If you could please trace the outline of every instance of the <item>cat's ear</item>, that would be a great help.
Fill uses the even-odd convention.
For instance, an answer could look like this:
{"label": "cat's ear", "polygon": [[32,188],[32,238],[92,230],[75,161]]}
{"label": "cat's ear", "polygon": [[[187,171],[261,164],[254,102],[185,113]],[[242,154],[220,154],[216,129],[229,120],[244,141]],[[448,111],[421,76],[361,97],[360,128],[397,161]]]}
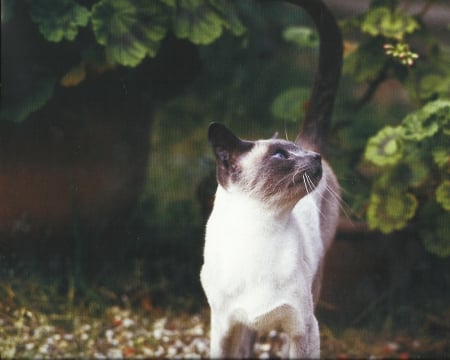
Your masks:
{"label": "cat's ear", "polygon": [[276,132],[272,135],[271,139],[278,139],[279,138],[279,134],[280,133]]}
{"label": "cat's ear", "polygon": [[253,142],[240,140],[233,132],[223,125],[218,123],[211,123],[208,129],[208,138],[219,165],[221,167],[225,170],[234,172],[235,168],[235,163],[239,156],[248,151],[253,147]]}

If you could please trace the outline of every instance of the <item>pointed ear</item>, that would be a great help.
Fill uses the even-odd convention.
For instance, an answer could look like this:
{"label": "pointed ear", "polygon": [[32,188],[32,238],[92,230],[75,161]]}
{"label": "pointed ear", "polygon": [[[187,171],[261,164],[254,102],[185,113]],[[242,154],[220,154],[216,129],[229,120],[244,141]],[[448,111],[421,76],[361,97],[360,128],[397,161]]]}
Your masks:
{"label": "pointed ear", "polygon": [[272,135],[271,139],[278,139],[279,138],[279,134],[280,133],[276,132]]}
{"label": "pointed ear", "polygon": [[233,132],[223,125],[218,123],[211,123],[208,129],[208,139],[212,147],[217,160],[224,168],[229,169],[240,154],[249,151],[253,147],[253,143],[248,141],[244,141],[238,138]]}

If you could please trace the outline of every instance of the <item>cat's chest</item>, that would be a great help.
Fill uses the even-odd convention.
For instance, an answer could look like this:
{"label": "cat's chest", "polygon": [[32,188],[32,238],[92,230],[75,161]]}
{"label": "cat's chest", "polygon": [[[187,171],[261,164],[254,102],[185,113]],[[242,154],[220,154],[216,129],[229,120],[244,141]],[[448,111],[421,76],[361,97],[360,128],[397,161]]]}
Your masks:
{"label": "cat's chest", "polygon": [[223,219],[212,218],[209,222],[205,247],[205,266],[211,275],[215,284],[221,283],[222,288],[232,288],[238,286],[245,286],[249,283],[272,283],[282,287],[283,283],[288,282],[299,276],[299,269],[303,275],[311,272],[309,251],[305,244],[310,240],[306,240],[294,218],[282,225],[275,223],[271,224],[266,221],[261,221],[256,214],[252,216],[248,215],[241,218],[240,222],[228,223]]}

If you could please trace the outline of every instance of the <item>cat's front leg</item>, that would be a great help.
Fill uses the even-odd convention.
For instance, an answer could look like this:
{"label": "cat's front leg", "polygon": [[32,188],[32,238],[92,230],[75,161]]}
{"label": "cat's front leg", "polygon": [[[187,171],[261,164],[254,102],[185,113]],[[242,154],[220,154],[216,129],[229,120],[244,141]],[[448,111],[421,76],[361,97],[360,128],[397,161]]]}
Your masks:
{"label": "cat's front leg", "polygon": [[256,332],[242,322],[234,321],[219,321],[218,317],[211,314],[211,331],[210,354],[211,358],[250,358],[253,354],[253,346],[256,339]]}
{"label": "cat's front leg", "polygon": [[225,332],[218,319],[216,315],[211,311],[211,318],[210,341],[210,358],[224,358],[226,353],[223,345],[224,345]]}
{"label": "cat's front leg", "polygon": [[314,315],[313,315],[310,323],[307,327],[305,333],[301,335],[295,334],[291,334],[289,337],[290,344],[289,345],[289,359],[320,359],[320,335],[318,322]]}

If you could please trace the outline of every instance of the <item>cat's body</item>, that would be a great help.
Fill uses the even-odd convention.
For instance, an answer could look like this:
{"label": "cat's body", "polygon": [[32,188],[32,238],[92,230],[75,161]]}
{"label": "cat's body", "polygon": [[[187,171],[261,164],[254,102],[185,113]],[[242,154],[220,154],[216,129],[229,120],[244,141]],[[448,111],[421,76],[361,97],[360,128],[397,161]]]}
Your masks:
{"label": "cat's body", "polygon": [[[304,151],[294,144],[278,140],[255,141],[251,149],[236,150],[239,146],[221,144],[221,139],[213,137],[228,137],[227,129],[214,123],[210,129],[210,138],[220,156],[234,158],[227,168],[219,166],[218,176],[221,180],[216,193],[215,204],[207,225],[204,258],[201,279],[211,307],[211,357],[243,357],[251,355],[254,332],[280,328],[289,335],[291,344],[290,353],[292,357],[318,357],[320,344],[317,320],[314,315],[314,307],[320,287],[321,272],[324,255],[333,238],[339,214],[338,187],[337,182],[330,168],[316,153]],[[279,155],[280,151],[286,151],[287,159]],[[271,175],[265,166],[276,169]]]}
{"label": "cat's body", "polygon": [[[251,357],[256,332],[280,328],[288,334],[289,342],[289,356],[293,358],[316,358],[320,356],[320,343],[318,323],[314,314],[314,306],[318,299],[324,256],[334,237],[339,215],[339,185],[331,168],[316,151],[321,150],[321,130],[314,130],[313,119],[307,119],[302,132],[295,143],[283,140],[273,139],[253,141],[241,140],[223,125],[213,124],[209,127],[208,137],[216,157],[218,186],[213,210],[207,224],[201,281],[211,308],[211,357]],[[302,0],[298,2],[312,13],[324,6],[319,0]],[[323,98],[311,102],[311,111],[316,110]],[[325,104],[322,110],[330,112],[329,104]],[[330,15],[325,8],[325,15]]]}

